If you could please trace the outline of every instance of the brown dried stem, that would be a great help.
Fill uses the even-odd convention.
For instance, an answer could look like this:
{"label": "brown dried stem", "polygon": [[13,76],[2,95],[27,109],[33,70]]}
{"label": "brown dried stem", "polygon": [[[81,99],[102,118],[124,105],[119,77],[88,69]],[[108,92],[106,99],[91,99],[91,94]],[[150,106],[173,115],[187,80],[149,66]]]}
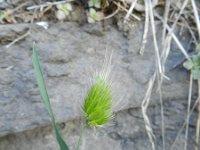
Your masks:
{"label": "brown dried stem", "polygon": [[198,97],[196,101],[198,104],[197,108],[198,110],[198,116],[196,124],[196,128],[195,141],[195,148],[194,146],[195,150],[198,150],[199,141],[199,137],[200,123],[200,79],[198,79]]}

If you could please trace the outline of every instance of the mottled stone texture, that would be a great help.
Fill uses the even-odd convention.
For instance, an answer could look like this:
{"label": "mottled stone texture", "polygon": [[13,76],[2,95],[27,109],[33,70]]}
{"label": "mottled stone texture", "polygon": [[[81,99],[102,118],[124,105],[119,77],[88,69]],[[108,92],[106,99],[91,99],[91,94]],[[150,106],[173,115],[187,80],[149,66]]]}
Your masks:
{"label": "mottled stone texture", "polygon": [[[91,149],[100,150],[149,150],[152,148],[145,130],[143,119],[140,109],[130,108],[130,109],[121,111],[116,114],[114,119],[110,124],[102,128],[95,130],[91,128],[86,129],[83,134],[84,135],[80,146],[81,150],[93,150]],[[0,138],[0,150],[42,150],[58,150],[59,148],[53,135],[50,126],[47,127],[39,128],[16,134],[9,135],[2,138]],[[166,150],[169,150],[175,140],[177,134],[179,130],[184,122],[186,116],[187,106],[187,100],[180,99],[182,100],[168,101],[164,102],[165,118],[165,130]],[[74,150],[79,137],[80,127],[80,119],[75,121],[69,121],[65,123],[60,124],[64,138],[71,150]],[[151,124],[156,138],[155,142],[156,150],[163,150],[162,146],[160,108],[160,104],[155,106],[150,106],[148,110],[148,115],[151,121]],[[197,116],[193,113],[190,120],[189,127],[188,150],[193,149],[194,144],[195,126],[196,121],[195,120]],[[180,135],[177,141],[174,146],[173,150],[180,150],[184,149],[184,132],[180,134]]]}
{"label": "mottled stone texture", "polygon": [[[18,33],[24,32],[29,25],[10,25],[0,27],[0,36],[2,43],[0,47],[0,136],[51,124],[47,113],[43,106],[34,75],[33,67],[31,57],[31,45],[34,40],[37,44],[37,49],[44,74],[52,106],[56,116],[57,122],[64,122],[68,120],[75,119],[81,116],[81,105],[85,94],[95,71],[99,71],[102,68],[107,48],[108,55],[112,53],[113,63],[113,72],[111,73],[114,77],[115,93],[115,101],[120,104],[115,110],[119,110],[132,107],[140,107],[143,98],[146,90],[148,81],[152,75],[155,69],[155,55],[151,32],[148,37],[148,42],[143,56],[139,55],[138,51],[141,45],[142,34],[143,32],[143,24],[136,24],[128,39],[114,27],[107,28],[105,32],[101,24],[88,24],[80,26],[76,23],[58,23],[56,24],[50,24],[50,28],[46,30],[41,27],[34,25],[31,28],[31,34],[21,41],[7,49],[5,48],[6,42],[3,38],[11,38]],[[179,60],[180,52],[176,47],[172,47],[166,68],[167,72],[166,75],[172,80],[164,82],[163,91],[163,99],[167,100],[186,99],[188,92],[188,74],[180,67],[170,70]],[[152,103],[158,102],[159,96],[153,93]],[[158,24],[158,35],[162,34]],[[183,40],[187,41],[188,36],[184,37],[182,34]],[[160,42],[160,38],[157,40]]]}

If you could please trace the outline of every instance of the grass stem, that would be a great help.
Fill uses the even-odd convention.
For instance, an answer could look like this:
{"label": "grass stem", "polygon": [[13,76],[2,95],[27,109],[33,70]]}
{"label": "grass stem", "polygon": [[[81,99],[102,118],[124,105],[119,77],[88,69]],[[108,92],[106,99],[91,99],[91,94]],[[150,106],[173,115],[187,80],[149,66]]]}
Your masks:
{"label": "grass stem", "polygon": [[192,88],[193,80],[191,72],[190,75],[190,79],[189,90],[188,99],[187,114],[186,120],[185,135],[185,141],[184,150],[187,150],[187,147],[188,135],[189,121],[190,117],[189,113],[190,114],[191,101],[192,97]]}
{"label": "grass stem", "polygon": [[80,145],[83,135],[84,131],[86,126],[84,125],[83,124],[80,130],[80,132],[79,139],[77,145],[76,150],[79,150],[80,149]]}

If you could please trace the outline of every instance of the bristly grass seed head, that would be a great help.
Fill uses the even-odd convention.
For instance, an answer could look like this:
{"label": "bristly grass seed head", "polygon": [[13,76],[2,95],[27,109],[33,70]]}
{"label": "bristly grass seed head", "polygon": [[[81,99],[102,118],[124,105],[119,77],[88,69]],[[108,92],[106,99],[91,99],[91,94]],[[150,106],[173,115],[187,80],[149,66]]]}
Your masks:
{"label": "bristly grass seed head", "polygon": [[111,120],[112,116],[112,96],[111,92],[112,88],[111,85],[108,80],[107,76],[106,76],[102,74],[98,74],[95,78],[93,83],[90,88],[86,97],[85,97],[83,106],[84,116],[86,120],[86,125],[95,127],[102,126],[109,122]]}

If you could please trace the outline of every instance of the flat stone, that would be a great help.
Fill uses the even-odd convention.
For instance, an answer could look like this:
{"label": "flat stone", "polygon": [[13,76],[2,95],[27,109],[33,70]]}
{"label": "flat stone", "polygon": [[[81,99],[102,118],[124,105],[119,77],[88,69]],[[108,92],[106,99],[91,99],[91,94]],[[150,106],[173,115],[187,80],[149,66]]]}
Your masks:
{"label": "flat stone", "polygon": [[[144,124],[143,118],[133,117],[129,112],[130,110],[136,114],[140,112],[138,108],[130,108],[129,111],[127,110],[120,111],[116,113],[114,119],[107,125],[101,128],[86,128],[83,133],[83,135],[80,146],[80,150],[88,150],[92,149],[103,150],[113,150],[111,149],[120,150],[144,150],[151,149],[151,144],[149,141]],[[31,130],[13,134],[0,138],[0,150],[7,150],[5,149],[14,150],[25,150],[30,149],[35,150],[39,149],[46,150],[58,150],[59,148],[52,131],[51,126],[41,127]],[[166,149],[170,149],[173,143],[176,150],[180,150],[184,149],[184,132],[180,134],[176,142],[174,142],[179,131],[182,126],[185,120],[185,116],[187,109],[186,105],[183,109],[182,108],[180,113],[174,115],[174,110],[177,108],[173,105],[167,115],[165,115],[165,135]],[[60,124],[62,131],[64,139],[69,146],[70,149],[75,149],[79,137],[81,125],[80,120],[73,120],[75,121],[70,121]],[[154,135],[155,135],[155,145],[157,150],[163,150],[161,134],[162,134],[161,125],[161,120],[159,120],[155,126],[152,124]],[[160,116],[160,105],[153,106],[148,106],[148,116],[151,123],[154,123],[154,118]],[[194,145],[195,126],[189,126],[188,143],[188,149],[192,149]],[[178,104],[183,105],[187,104],[187,99],[181,99],[172,102]],[[197,113],[193,111],[191,119],[197,120]],[[165,101],[164,104],[165,108],[171,101]]]}
{"label": "flat stone", "polygon": [[[123,34],[113,27],[104,33],[103,28],[96,28],[86,24],[82,27],[76,23],[58,23],[56,24],[51,24],[49,29],[46,30],[38,26],[32,26],[31,34],[24,39],[9,48],[5,48],[5,44],[0,46],[0,132],[0,136],[31,129],[41,126],[50,125],[49,117],[42,102],[34,74],[33,66],[31,58],[32,53],[31,48],[33,40],[37,42],[37,52],[38,52],[52,106],[56,117],[57,122],[63,122],[80,117],[82,112],[81,107],[85,95],[91,80],[95,72],[101,70],[104,62],[106,51],[113,54],[112,58],[113,70],[111,74],[114,76],[114,93],[116,93],[114,101],[120,104],[115,110],[116,111],[133,107],[140,107],[148,85],[148,81],[155,71],[155,54],[152,39],[152,33],[149,34],[145,51],[143,56],[137,54],[140,47],[143,31],[142,29],[143,25],[139,24],[132,30],[133,34],[128,39],[123,36]],[[173,100],[187,98],[188,90],[188,75],[182,67],[177,69],[170,70],[165,74],[172,80],[164,82],[163,89],[163,100]],[[0,28],[1,37],[14,31],[20,31],[25,30],[29,25],[15,25],[7,27],[11,29]],[[159,103],[159,97],[157,93],[152,94],[152,104]],[[3,34],[1,30],[8,31]],[[157,30],[159,35],[162,30]],[[178,50],[174,53],[180,53]]]}

